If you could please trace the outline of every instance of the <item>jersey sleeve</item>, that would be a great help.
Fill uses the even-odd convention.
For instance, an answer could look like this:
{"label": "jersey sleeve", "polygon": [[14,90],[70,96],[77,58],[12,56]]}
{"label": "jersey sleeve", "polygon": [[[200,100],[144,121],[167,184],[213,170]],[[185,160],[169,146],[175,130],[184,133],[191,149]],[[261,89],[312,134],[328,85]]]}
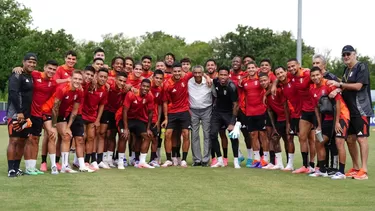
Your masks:
{"label": "jersey sleeve", "polygon": [[231,93],[231,101],[234,102],[238,102],[238,95],[237,88],[234,83],[230,83],[228,87],[230,87]]}
{"label": "jersey sleeve", "polygon": [[369,83],[369,72],[367,66],[361,63],[362,64],[359,64],[357,68],[356,83],[360,83],[364,85],[368,85]]}
{"label": "jersey sleeve", "polygon": [[64,98],[64,94],[66,94],[64,92],[65,88],[60,88],[56,90],[56,93],[55,98],[61,100]]}
{"label": "jersey sleeve", "polygon": [[148,110],[152,110],[153,112],[154,108],[154,97],[150,94],[148,94],[148,98],[147,107]]}
{"label": "jersey sleeve", "polygon": [[134,94],[131,92],[129,92],[126,96],[123,104],[125,107],[129,109],[131,105],[133,98]]}
{"label": "jersey sleeve", "polygon": [[168,83],[164,84],[163,89],[162,93],[163,91],[162,101],[167,102],[169,102],[169,97],[168,88],[168,84],[166,84]]}
{"label": "jersey sleeve", "polygon": [[8,89],[9,91],[9,97],[10,101],[14,107],[17,113],[22,113],[22,108],[19,96],[19,92],[21,83],[20,78],[21,75],[14,73],[10,76],[9,81]]}
{"label": "jersey sleeve", "polygon": [[108,101],[108,92],[105,87],[104,90],[103,95],[100,101],[100,105],[106,105]]}
{"label": "jersey sleeve", "polygon": [[184,79],[186,82],[190,80],[193,76],[193,73],[191,72],[189,72],[185,74]]}

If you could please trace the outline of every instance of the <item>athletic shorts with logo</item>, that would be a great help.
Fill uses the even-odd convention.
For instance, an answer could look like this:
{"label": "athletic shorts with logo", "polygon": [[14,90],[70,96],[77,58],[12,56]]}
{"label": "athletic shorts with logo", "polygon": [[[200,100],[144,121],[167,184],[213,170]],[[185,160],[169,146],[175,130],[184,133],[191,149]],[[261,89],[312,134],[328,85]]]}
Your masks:
{"label": "athletic shorts with logo", "polygon": [[369,137],[370,133],[369,129],[370,117],[362,116],[360,117],[350,117],[348,135],[355,135],[358,137]]}
{"label": "athletic shorts with logo", "polygon": [[[73,137],[83,137],[84,135],[84,122],[82,118],[82,115],[77,115],[70,128],[72,133]],[[64,122],[68,122],[70,118],[70,115],[69,115],[66,117],[58,116],[57,121],[57,123]]]}

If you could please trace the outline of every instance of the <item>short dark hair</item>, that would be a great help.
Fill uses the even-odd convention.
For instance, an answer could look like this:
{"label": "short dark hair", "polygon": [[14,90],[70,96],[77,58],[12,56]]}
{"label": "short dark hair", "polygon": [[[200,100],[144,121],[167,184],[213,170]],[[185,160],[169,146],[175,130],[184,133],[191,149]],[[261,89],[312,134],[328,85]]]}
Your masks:
{"label": "short dark hair", "polygon": [[244,55],[242,59],[243,60],[246,58],[250,58],[254,61],[255,61],[255,57],[251,55]]}
{"label": "short dark hair", "polygon": [[76,57],[77,57],[77,55],[75,51],[71,50],[67,51],[65,54],[65,58],[70,55]]}
{"label": "short dark hair", "polygon": [[172,66],[173,68],[178,67],[182,67],[181,63],[177,62],[174,62]]}
{"label": "short dark hair", "polygon": [[310,73],[317,71],[321,72],[321,69],[319,67],[315,66],[310,69]]}
{"label": "short dark hair", "polygon": [[258,74],[259,79],[261,77],[269,77],[269,75],[267,73],[261,72]]}
{"label": "short dark hair", "polygon": [[141,59],[142,62],[144,59],[150,59],[148,60],[152,61],[152,57],[148,55],[144,55]]}
{"label": "short dark hair", "polygon": [[217,70],[218,73],[220,70],[226,70],[229,74],[229,68],[226,66],[220,66]]}
{"label": "short dark hair", "polygon": [[274,68],[274,72],[278,69],[283,69],[281,70],[286,71],[286,68],[283,66],[278,66]]}
{"label": "short dark hair", "polygon": [[262,62],[267,62],[271,67],[272,65],[271,60],[267,58],[265,58],[261,60],[259,64],[264,63]]}
{"label": "short dark hair", "polygon": [[100,72],[104,72],[108,74],[108,69],[104,67],[102,67],[97,71]]}
{"label": "short dark hair", "polygon": [[128,76],[126,72],[117,72],[116,77],[118,77],[122,76],[126,78],[128,77]]}
{"label": "short dark hair", "polygon": [[93,73],[94,75],[96,71],[95,71],[94,67],[91,66],[91,65],[89,65],[85,67],[84,71],[89,71]]}
{"label": "short dark hair", "polygon": [[212,59],[208,59],[205,63],[205,67],[206,66],[208,62],[213,62],[216,66],[217,64],[215,60],[211,58]]}
{"label": "short dark hair", "polygon": [[169,52],[165,54],[164,58],[164,60],[166,56],[171,56],[172,57],[175,62],[175,59],[176,61],[175,56],[173,53]]}
{"label": "short dark hair", "polygon": [[246,66],[246,67],[252,64],[256,66],[254,67],[258,67],[255,61],[253,61],[249,62]]}
{"label": "short dark hair", "polygon": [[102,58],[98,57],[97,57],[93,59],[93,63],[94,63],[98,60],[99,60],[103,61],[104,64],[104,60]]}
{"label": "short dark hair", "polygon": [[111,65],[112,67],[117,59],[121,59],[123,62],[123,66],[125,66],[125,59],[124,58],[120,56],[117,56],[113,58],[111,62]]}
{"label": "short dark hair", "polygon": [[153,74],[153,76],[159,75],[157,74],[163,75],[164,78],[164,72],[162,70],[158,69],[156,69]]}
{"label": "short dark hair", "polygon": [[76,69],[75,69],[72,74],[72,75],[75,74],[81,74],[79,75],[83,76],[82,72],[80,70]]}
{"label": "short dark hair", "polygon": [[47,65],[59,66],[57,61],[55,60],[49,60],[44,64]]}
{"label": "short dark hair", "polygon": [[299,63],[298,59],[296,58],[290,58],[290,60],[289,58],[287,62],[291,62],[294,61],[298,63]]}
{"label": "short dark hair", "polygon": [[149,79],[145,78],[146,79],[143,79],[141,83],[147,83],[151,84],[151,81]]}
{"label": "short dark hair", "polygon": [[143,69],[143,66],[141,62],[138,62],[134,64],[133,67],[134,68],[136,68],[134,67],[138,65],[141,66]]}
{"label": "short dark hair", "polygon": [[180,62],[180,63],[184,63],[183,62],[191,64],[191,62],[190,58],[184,57],[186,58],[181,59]]}
{"label": "short dark hair", "polygon": [[105,52],[102,48],[98,48],[94,51],[94,55],[95,54],[99,52],[105,53]]}

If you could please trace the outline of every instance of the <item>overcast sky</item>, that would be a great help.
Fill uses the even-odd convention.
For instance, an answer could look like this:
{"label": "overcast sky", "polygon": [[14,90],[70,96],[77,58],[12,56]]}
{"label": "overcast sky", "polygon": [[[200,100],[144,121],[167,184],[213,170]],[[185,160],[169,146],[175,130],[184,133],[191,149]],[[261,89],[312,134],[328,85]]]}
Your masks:
{"label": "overcast sky", "polygon": [[[235,29],[238,24],[247,25],[254,27],[269,28],[275,31],[292,31],[293,35],[297,37],[297,16],[298,0],[223,0],[219,1],[209,0],[105,0],[17,0],[32,9],[33,25],[41,30],[50,29],[54,31],[63,28],[78,40],[87,40],[100,41],[103,34],[121,32],[130,37],[139,36],[147,32],[151,32],[160,30],[173,35],[178,35],[185,38],[188,43],[198,40],[208,41]],[[303,0],[302,38],[306,44],[315,47],[317,52],[322,53],[331,49],[331,57],[340,57],[342,47],[350,43],[362,55],[367,55],[375,59],[374,39],[375,35],[373,11],[375,7],[375,1],[371,0]]]}

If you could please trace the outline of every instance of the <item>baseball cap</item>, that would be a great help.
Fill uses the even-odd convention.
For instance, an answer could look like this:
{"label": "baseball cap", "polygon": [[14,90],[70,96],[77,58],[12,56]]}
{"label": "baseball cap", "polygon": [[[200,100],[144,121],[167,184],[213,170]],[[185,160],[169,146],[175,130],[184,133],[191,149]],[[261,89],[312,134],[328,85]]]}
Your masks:
{"label": "baseball cap", "polygon": [[28,60],[32,60],[37,61],[37,57],[35,53],[27,53],[24,57],[24,61]]}
{"label": "baseball cap", "polygon": [[349,52],[355,52],[355,50],[351,45],[347,45],[343,47],[342,52],[342,53]]}

